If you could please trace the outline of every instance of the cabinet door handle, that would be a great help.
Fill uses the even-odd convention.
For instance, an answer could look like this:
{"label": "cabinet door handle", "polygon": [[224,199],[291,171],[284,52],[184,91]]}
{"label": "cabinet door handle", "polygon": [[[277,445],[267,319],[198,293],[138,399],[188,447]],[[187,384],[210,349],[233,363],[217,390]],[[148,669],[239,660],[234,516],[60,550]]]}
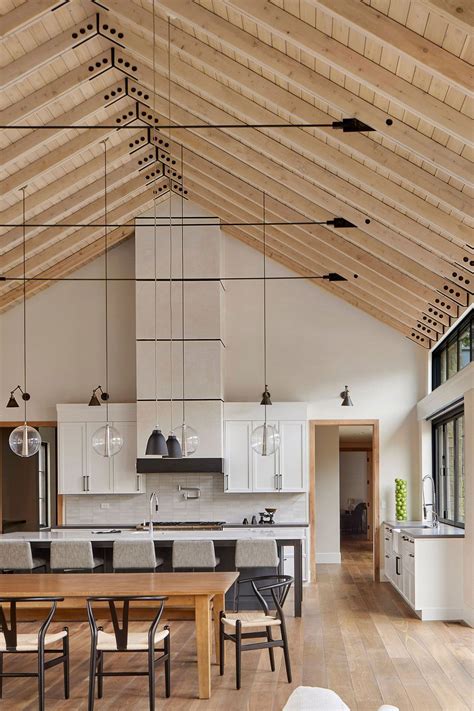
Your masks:
{"label": "cabinet door handle", "polygon": [[277,491],[279,489],[279,485],[278,474],[275,474],[274,477],[274,486]]}
{"label": "cabinet door handle", "polygon": [[139,493],[140,489],[140,476],[138,473],[136,476],[136,489]]}
{"label": "cabinet door handle", "polygon": [[229,487],[228,484],[229,476],[228,474],[224,474],[224,491],[227,491]]}
{"label": "cabinet door handle", "polygon": [[83,491],[86,492],[87,490],[87,475],[83,475]]}
{"label": "cabinet door handle", "polygon": [[86,475],[87,492],[90,492],[90,475]]}
{"label": "cabinet door handle", "polygon": [[400,559],[397,555],[396,558],[396,574],[399,575],[400,575],[399,564]]}
{"label": "cabinet door handle", "polygon": [[280,476],[280,490],[282,490],[283,486],[283,480],[282,482],[283,476],[282,474],[278,475]]}
{"label": "cabinet door handle", "polygon": [[410,553],[409,556],[410,557],[414,558],[415,557],[414,554]]}

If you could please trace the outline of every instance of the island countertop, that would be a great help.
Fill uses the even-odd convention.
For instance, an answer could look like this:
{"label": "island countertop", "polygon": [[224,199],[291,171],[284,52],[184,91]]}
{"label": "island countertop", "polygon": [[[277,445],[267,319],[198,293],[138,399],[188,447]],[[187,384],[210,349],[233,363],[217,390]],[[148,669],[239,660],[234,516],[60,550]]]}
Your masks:
{"label": "island countertop", "polygon": [[[268,526],[253,526],[228,527],[221,530],[153,530],[153,540],[157,542],[163,542],[181,539],[210,539],[216,541],[232,541],[253,538],[273,538],[277,540],[285,540],[294,539],[301,540],[305,538],[305,528],[300,526],[290,527]],[[107,528],[99,527],[90,527],[88,528],[65,528],[40,531],[27,531],[13,532],[0,535],[0,540],[24,540],[34,543],[49,543],[56,540],[88,540],[92,542],[110,543],[119,539],[148,539],[151,535],[149,531],[134,530],[129,528],[111,527]]]}

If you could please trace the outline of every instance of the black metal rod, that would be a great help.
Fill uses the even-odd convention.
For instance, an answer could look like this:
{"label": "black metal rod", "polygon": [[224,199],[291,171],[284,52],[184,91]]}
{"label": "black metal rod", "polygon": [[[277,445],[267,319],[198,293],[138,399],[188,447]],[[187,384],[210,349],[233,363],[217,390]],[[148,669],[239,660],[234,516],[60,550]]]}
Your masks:
{"label": "black metal rod", "polygon": [[[212,278],[206,277],[201,278],[197,277],[192,278],[188,277],[184,279],[180,278],[173,278],[171,282],[211,282],[234,281],[246,281],[250,280],[263,281],[263,276],[251,276],[247,277],[216,277]],[[26,277],[25,281],[45,281],[49,282],[56,281],[74,281],[83,282],[105,281],[104,277],[87,278],[71,277],[56,278],[52,277]],[[309,275],[305,276],[266,276],[265,280],[291,280],[314,279],[324,279],[328,280],[328,275]],[[112,277],[108,276],[107,281],[128,282],[154,282],[155,278]],[[0,277],[0,281],[22,281],[25,279],[21,276],[16,277]],[[169,283],[170,278],[158,278],[155,282],[160,282]],[[354,278],[359,277],[355,273]]]}
{"label": "black metal rod", "polygon": [[[328,221],[317,221],[308,220],[304,221],[290,221],[260,222],[228,222],[206,223],[185,223],[183,227],[195,227],[208,226],[212,227],[231,226],[257,226],[306,225],[326,225]],[[29,222],[27,227],[59,227],[57,228],[76,227],[80,228],[87,227],[107,227],[111,228],[128,227],[133,227],[132,223],[111,223],[107,225],[103,223],[82,223],[78,224],[68,223],[33,223]],[[9,227],[13,228],[23,226],[15,223],[6,224],[0,223],[0,227]],[[157,224],[156,228],[165,228],[169,229],[169,221],[165,224]],[[181,227],[181,223],[177,222],[172,225],[176,227]],[[148,226],[143,224],[140,226]]]}
{"label": "black metal rod", "polygon": [[[290,123],[268,124],[243,124],[176,124],[158,125],[157,130],[173,130],[190,129],[194,130],[201,129],[248,129],[295,128],[335,128],[332,123]],[[52,124],[46,125],[0,125],[0,129],[26,130],[61,129],[114,129],[118,130],[125,129],[145,128],[149,124],[106,125],[102,124],[88,125],[76,124],[72,125]]]}

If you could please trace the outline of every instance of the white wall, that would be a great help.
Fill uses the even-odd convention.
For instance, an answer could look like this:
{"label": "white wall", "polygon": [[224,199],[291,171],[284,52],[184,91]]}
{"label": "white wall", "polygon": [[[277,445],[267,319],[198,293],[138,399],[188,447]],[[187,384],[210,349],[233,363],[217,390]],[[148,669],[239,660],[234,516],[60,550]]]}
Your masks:
{"label": "white wall", "polygon": [[[76,403],[88,401],[93,387],[105,383],[104,329],[104,282],[82,281],[55,283],[27,301],[28,387],[31,397],[28,407],[28,417],[32,420],[56,420],[56,403]],[[109,282],[109,387],[111,398],[117,402],[135,402],[135,283],[131,282]],[[0,420],[22,419],[22,409],[6,409],[9,391],[19,384],[23,385],[23,346],[22,303],[1,314],[0,405]],[[128,240],[109,252],[109,277],[134,277],[134,241]],[[102,277],[104,272],[104,258],[100,258],[70,276],[76,277]]]}
{"label": "white wall", "polygon": [[339,428],[335,426],[316,426],[315,433],[315,538],[316,563],[341,563],[340,544],[339,477]]}
{"label": "white wall", "polygon": [[[310,419],[380,419],[380,482],[381,520],[394,518],[394,479],[400,476],[409,481],[409,517],[419,510],[420,481],[416,404],[425,391],[428,355],[424,350],[394,330],[307,281],[277,281],[268,282],[267,299],[268,341],[268,385],[275,401],[308,401]],[[256,400],[262,390],[262,287],[260,282],[226,282],[226,330],[225,399],[231,401]],[[225,245],[225,261],[228,275],[262,275],[262,256],[238,241],[227,237]],[[350,386],[354,407],[342,407],[339,394],[346,383]],[[272,262],[266,271],[269,275],[294,274]]]}
{"label": "white wall", "polygon": [[340,506],[341,510],[347,508],[348,499],[354,499],[354,503],[367,502],[367,453],[363,451],[340,451],[339,456],[340,488],[339,494]]}

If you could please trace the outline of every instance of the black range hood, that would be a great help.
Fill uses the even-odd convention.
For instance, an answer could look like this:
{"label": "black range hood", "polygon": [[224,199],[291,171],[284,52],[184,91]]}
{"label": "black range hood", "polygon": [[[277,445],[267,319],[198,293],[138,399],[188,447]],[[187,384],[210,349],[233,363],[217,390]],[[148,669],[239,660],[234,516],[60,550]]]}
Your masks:
{"label": "black range hood", "polygon": [[224,470],[224,459],[220,458],[208,458],[188,457],[178,458],[156,457],[137,458],[136,472],[140,474],[165,473],[189,474],[196,473],[208,473],[223,474]]}

